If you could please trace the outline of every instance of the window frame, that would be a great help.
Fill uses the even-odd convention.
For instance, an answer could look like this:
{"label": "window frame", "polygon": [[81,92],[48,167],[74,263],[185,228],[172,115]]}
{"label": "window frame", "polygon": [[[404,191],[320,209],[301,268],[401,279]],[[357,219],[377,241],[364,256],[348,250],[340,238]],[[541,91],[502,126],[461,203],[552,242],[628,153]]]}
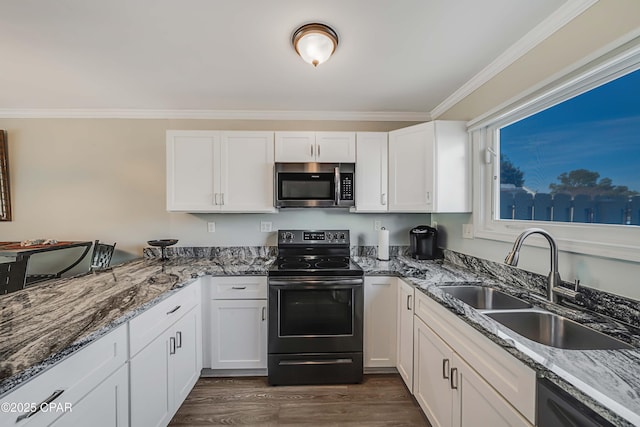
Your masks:
{"label": "window frame", "polygon": [[[474,238],[511,242],[526,228],[539,227],[548,231],[557,239],[561,251],[640,262],[640,226],[574,223],[525,220],[506,220],[496,219],[499,208],[499,129],[537,113],[629,73],[640,69],[640,36],[580,67],[525,95],[495,111],[468,123],[474,161],[473,182],[473,208]],[[532,239],[531,244],[535,246],[544,246],[548,243],[542,239]]]}

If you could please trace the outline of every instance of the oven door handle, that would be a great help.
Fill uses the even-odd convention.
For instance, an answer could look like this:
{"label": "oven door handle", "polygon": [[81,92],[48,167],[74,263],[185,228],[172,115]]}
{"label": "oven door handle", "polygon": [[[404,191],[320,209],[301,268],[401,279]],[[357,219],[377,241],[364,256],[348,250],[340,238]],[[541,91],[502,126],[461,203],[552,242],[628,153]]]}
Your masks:
{"label": "oven door handle", "polygon": [[354,285],[363,285],[363,279],[359,278],[360,279],[350,279],[328,280],[301,279],[291,280],[284,280],[270,279],[267,283],[271,286],[275,286],[284,287],[289,286],[299,288],[302,286],[319,286],[323,288],[342,289],[351,287]]}

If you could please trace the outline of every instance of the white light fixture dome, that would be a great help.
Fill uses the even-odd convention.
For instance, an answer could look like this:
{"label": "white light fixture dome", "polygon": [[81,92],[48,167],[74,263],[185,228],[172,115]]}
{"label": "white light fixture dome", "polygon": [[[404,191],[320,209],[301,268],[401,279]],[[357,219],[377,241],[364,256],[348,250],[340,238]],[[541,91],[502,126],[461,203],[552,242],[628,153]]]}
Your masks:
{"label": "white light fixture dome", "polygon": [[329,59],[337,47],[338,43],[338,37],[336,32],[326,25],[317,23],[310,23],[302,26],[295,31],[292,38],[292,43],[296,51],[302,58],[306,62],[313,65],[315,67]]}

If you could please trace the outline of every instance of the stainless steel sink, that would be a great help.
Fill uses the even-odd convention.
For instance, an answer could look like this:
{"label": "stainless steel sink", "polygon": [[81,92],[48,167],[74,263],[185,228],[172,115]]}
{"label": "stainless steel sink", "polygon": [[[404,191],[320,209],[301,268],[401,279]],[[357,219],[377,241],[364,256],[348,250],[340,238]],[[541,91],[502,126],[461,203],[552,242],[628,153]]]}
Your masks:
{"label": "stainless steel sink", "polygon": [[630,345],[561,316],[551,313],[526,310],[514,312],[494,312],[485,314],[515,332],[529,339],[544,345],[565,349],[579,350],[608,349],[629,349],[634,347]]}
{"label": "stainless steel sink", "polygon": [[510,309],[515,309],[532,308],[531,304],[512,296],[497,290],[486,287],[465,285],[467,286],[448,286],[440,288],[445,292],[473,307],[477,309],[489,310]]}

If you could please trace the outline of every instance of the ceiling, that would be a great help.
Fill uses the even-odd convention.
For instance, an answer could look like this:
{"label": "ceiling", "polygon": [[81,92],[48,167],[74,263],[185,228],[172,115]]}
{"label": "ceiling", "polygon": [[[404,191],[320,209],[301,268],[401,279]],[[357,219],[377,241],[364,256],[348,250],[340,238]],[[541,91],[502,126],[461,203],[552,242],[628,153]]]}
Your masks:
{"label": "ceiling", "polygon": [[[567,0],[185,0],[120,0],[98,1],[74,0],[22,0],[1,2],[0,9],[0,49],[2,61],[0,72],[0,109],[85,109],[225,111],[328,111],[355,112],[429,113],[564,4]],[[291,35],[298,26],[312,21],[331,25],[339,33],[340,44],[332,59],[315,69],[297,57],[291,45]]]}

